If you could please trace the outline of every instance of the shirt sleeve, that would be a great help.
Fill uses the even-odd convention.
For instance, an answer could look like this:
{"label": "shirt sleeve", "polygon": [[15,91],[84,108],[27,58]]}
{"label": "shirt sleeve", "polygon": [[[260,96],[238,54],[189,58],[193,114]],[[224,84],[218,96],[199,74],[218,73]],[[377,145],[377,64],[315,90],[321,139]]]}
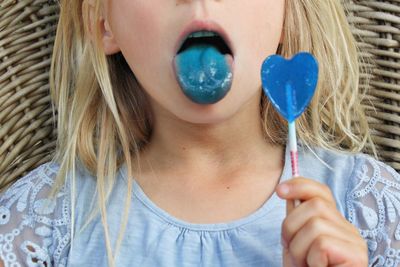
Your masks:
{"label": "shirt sleeve", "polygon": [[13,266],[25,266],[34,267],[65,266],[66,264],[70,234],[69,200],[65,185],[58,193],[55,198],[50,198],[49,194],[51,187],[54,183],[54,178],[56,175],[56,166],[49,164],[44,164],[26,176],[20,179],[4,192],[0,196],[0,257],[4,263],[4,267]]}
{"label": "shirt sleeve", "polygon": [[369,260],[369,266],[400,266],[400,175],[390,167],[381,162],[375,160],[368,156],[358,156],[353,174],[350,180],[350,184],[346,199],[346,203],[349,221],[357,227],[361,235],[366,241],[368,246]]}

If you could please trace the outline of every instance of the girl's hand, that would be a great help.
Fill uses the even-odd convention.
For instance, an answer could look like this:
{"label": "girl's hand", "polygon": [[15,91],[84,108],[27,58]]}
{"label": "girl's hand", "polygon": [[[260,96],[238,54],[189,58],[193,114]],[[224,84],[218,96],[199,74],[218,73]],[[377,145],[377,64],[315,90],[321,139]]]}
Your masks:
{"label": "girl's hand", "polygon": [[[283,267],[301,267],[305,266],[318,267],[334,266],[347,267],[363,267],[368,266],[368,252],[366,243],[359,233],[356,227],[346,220],[337,209],[335,201],[328,186],[309,179],[299,177],[290,180],[279,185],[276,190],[279,197],[287,200],[287,216],[283,222],[282,226],[283,262]],[[299,206],[294,207],[294,199],[302,200]],[[285,194],[285,188],[288,189]]]}

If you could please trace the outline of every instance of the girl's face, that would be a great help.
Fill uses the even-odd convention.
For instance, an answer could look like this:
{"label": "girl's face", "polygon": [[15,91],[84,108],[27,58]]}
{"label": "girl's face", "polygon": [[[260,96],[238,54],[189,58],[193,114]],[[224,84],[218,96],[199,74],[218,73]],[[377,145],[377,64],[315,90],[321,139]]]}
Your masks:
{"label": "girl's face", "polygon": [[[268,56],[276,52],[281,36],[284,17],[285,0],[253,0],[249,1],[235,0],[112,0],[107,2],[105,10],[105,32],[103,40],[106,54],[110,54],[121,51],[140,84],[150,97],[155,116],[163,114],[193,123],[217,123],[230,118],[249,104],[259,104],[261,93],[260,71],[263,60]],[[221,27],[230,40],[234,59],[233,83],[230,92],[220,101],[212,105],[201,105],[193,103],[183,94],[175,77],[173,64],[183,33],[194,21],[201,23],[215,23]]]}

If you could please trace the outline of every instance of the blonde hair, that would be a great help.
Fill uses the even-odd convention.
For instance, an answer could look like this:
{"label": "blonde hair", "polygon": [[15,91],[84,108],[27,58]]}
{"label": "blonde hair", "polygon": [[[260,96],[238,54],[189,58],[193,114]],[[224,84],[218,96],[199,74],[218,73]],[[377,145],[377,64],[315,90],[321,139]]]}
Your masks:
{"label": "blonde hair", "polygon": [[[97,178],[96,186],[98,207],[92,210],[92,215],[100,210],[104,231],[109,265],[114,267],[115,263],[107,222],[106,202],[114,185],[117,169],[126,162],[128,177],[132,177],[132,162],[139,159],[139,153],[149,140],[152,127],[152,116],[146,96],[136,80],[134,75],[121,54],[106,57],[102,49],[99,29],[94,29],[95,37],[91,42],[88,36],[89,26],[89,14],[88,5],[79,0],[61,0],[61,10],[51,67],[51,90],[58,114],[58,146],[55,160],[61,165],[54,188],[53,194],[66,182],[66,177],[71,176],[72,212],[72,224],[74,222],[75,174],[78,164],[81,164]],[[360,67],[356,43],[348,25],[343,7],[340,0],[287,0],[284,28],[284,39],[279,53],[288,58],[300,51],[308,51],[315,55],[319,62],[320,72],[318,88],[310,106],[298,121],[298,136],[305,144],[336,150],[355,152],[361,151],[368,142],[373,146],[369,133],[368,125],[360,101]],[[264,95],[260,106],[266,138],[272,142],[285,145],[286,127],[284,122],[271,107]],[[132,182],[129,178],[121,230],[115,248],[117,252],[126,225],[131,196]],[[95,21],[99,16],[102,3],[93,0]],[[75,234],[72,225],[72,240]]]}

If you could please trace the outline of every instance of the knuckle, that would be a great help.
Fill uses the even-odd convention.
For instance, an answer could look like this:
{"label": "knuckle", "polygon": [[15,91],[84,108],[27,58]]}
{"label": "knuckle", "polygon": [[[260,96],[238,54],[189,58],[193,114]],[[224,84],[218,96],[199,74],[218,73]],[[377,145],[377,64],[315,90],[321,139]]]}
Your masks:
{"label": "knuckle", "polygon": [[321,184],[322,188],[322,189],[325,193],[329,193],[330,195],[331,191],[329,186],[325,184]]}
{"label": "knuckle", "polygon": [[313,232],[321,230],[323,228],[324,220],[322,218],[318,217],[314,217],[310,219],[308,223],[307,221],[306,227],[308,231],[313,231]]}
{"label": "knuckle", "polygon": [[322,188],[323,188],[324,193],[329,199],[334,200],[334,198],[331,190],[329,186],[324,184],[323,184]]}
{"label": "knuckle", "polygon": [[328,241],[325,237],[326,236],[320,235],[322,236],[319,236],[314,240],[313,245],[315,248],[316,249],[321,252],[323,251],[327,251],[329,246],[329,242]]}
{"label": "knuckle", "polygon": [[313,199],[309,201],[311,201],[310,206],[311,204],[311,209],[319,213],[324,213],[326,210],[327,209],[325,201],[319,198],[313,198]]}

